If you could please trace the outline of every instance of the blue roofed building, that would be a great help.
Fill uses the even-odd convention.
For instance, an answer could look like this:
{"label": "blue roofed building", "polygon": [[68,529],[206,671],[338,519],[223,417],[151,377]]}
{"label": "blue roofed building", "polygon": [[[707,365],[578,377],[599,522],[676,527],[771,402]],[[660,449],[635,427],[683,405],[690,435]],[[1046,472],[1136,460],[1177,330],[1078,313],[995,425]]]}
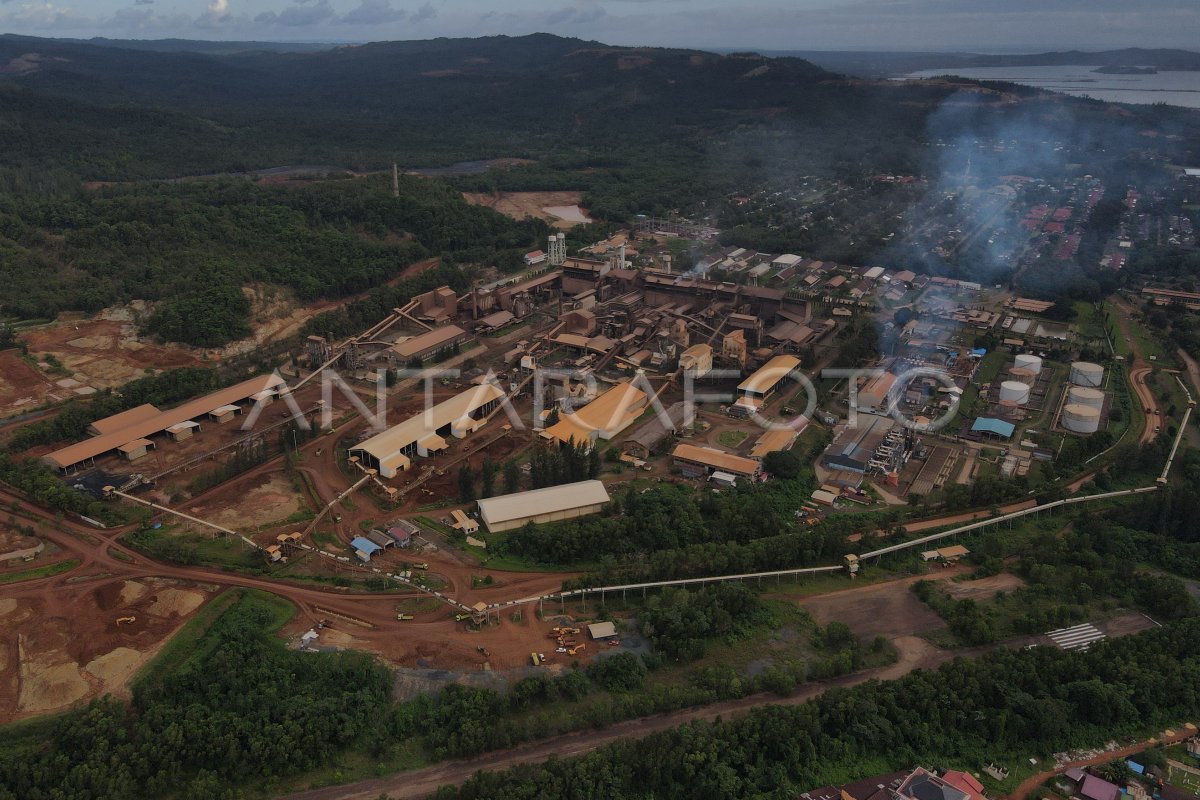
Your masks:
{"label": "blue roofed building", "polygon": [[351,542],[351,547],[355,550],[355,554],[362,562],[369,562],[374,553],[384,549],[379,545],[364,537],[355,537]]}
{"label": "blue roofed building", "polygon": [[1005,439],[1011,438],[1015,431],[1015,424],[999,419],[984,417],[979,417],[974,422],[971,429],[972,433],[978,433]]}

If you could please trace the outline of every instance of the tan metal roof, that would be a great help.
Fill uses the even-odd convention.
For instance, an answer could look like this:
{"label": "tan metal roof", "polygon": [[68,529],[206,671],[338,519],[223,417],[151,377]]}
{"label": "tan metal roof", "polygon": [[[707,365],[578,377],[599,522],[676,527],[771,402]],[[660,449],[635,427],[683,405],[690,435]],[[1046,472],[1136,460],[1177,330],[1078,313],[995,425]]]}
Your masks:
{"label": "tan metal roof", "polygon": [[674,458],[693,462],[738,475],[752,476],[758,473],[760,464],[756,461],[712,448],[697,446],[681,442],[671,453]]}
{"label": "tan metal roof", "polygon": [[116,449],[123,453],[129,453],[147,447],[153,446],[153,441],[144,438],[140,438],[121,445]]}
{"label": "tan metal roof", "polygon": [[478,500],[481,518],[489,527],[495,524],[610,502],[609,495],[603,484],[597,479]]}
{"label": "tan metal roof", "polygon": [[163,431],[173,425],[203,416],[216,407],[246,399],[261,391],[285,384],[284,380],[275,374],[256,377],[189,402],[155,416],[140,420],[119,430],[97,436],[51,453],[44,457],[46,461],[60,468],[66,468],[116,449],[127,442]]}
{"label": "tan metal roof", "polygon": [[780,355],[774,357],[754,373],[739,384],[738,390],[741,394],[750,392],[761,393],[765,392],[780,380],[799,367],[801,363],[799,358],[788,355]]}
{"label": "tan metal roof", "polygon": [[101,435],[116,432],[133,424],[153,418],[162,413],[160,409],[150,404],[144,404],[111,416],[97,420],[91,423],[89,427]]}
{"label": "tan metal roof", "polygon": [[606,438],[624,429],[642,413],[646,404],[646,394],[628,382],[622,382],[601,394],[585,406],[574,413],[563,415],[559,422],[543,431],[544,436],[566,443],[573,437],[577,443],[590,441],[592,432],[597,432],[601,437]]}
{"label": "tan metal roof", "polygon": [[790,448],[799,434],[799,430],[788,427],[770,430],[764,433],[755,444],[751,451],[751,457],[760,459],[772,452],[776,452]]}
{"label": "tan metal roof", "polygon": [[451,325],[435,329],[395,344],[392,349],[397,355],[403,358],[408,358],[445,344],[461,336],[465,336],[466,332],[458,326]]}

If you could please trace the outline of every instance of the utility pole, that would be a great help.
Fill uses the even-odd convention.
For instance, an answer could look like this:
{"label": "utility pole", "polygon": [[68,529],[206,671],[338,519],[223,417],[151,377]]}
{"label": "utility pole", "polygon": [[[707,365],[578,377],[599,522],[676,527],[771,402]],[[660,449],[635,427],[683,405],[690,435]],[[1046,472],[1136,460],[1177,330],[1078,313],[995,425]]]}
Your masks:
{"label": "utility pole", "polygon": [[398,165],[394,162],[392,166],[392,194],[393,198],[399,198],[399,178]]}

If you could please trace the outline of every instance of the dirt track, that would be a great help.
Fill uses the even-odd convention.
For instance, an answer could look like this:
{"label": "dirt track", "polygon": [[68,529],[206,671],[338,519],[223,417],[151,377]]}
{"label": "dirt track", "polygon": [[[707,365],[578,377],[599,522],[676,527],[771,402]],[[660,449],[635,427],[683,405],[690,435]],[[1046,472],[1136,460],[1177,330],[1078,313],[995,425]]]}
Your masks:
{"label": "dirt track", "polygon": [[831,688],[855,686],[871,679],[892,680],[918,668],[931,668],[953,657],[954,653],[937,650],[923,640],[905,636],[896,642],[902,658],[895,664],[804,687],[795,695],[785,698],[769,694],[761,694],[699,708],[621,722],[599,731],[584,730],[466,760],[450,761],[430,767],[339,787],[327,787],[287,795],[288,800],[374,800],[384,793],[394,800],[408,800],[427,797],[443,785],[461,783],[479,770],[499,770],[522,763],[542,762],[552,757],[565,758],[582,755],[621,738],[644,736],[692,722],[738,717],[757,707],[772,705],[800,705]]}

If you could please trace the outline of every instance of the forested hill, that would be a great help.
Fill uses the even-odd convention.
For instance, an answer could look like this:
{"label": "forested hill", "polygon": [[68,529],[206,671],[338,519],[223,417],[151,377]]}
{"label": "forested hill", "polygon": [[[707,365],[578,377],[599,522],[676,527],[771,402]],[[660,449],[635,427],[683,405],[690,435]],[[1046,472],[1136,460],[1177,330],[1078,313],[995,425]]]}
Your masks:
{"label": "forested hill", "polygon": [[339,164],[353,168],[378,168],[394,160],[410,167],[495,156],[543,155],[575,146],[619,146],[625,141],[728,128],[788,109],[798,110],[839,101],[844,91],[831,74],[797,58],[769,59],[753,55],[721,56],[697,51],[622,48],[546,35],[380,43],[313,52],[168,52],[13,36],[0,36],[0,119],[6,147],[0,166],[66,170],[88,180],[120,180],[309,163]]}

